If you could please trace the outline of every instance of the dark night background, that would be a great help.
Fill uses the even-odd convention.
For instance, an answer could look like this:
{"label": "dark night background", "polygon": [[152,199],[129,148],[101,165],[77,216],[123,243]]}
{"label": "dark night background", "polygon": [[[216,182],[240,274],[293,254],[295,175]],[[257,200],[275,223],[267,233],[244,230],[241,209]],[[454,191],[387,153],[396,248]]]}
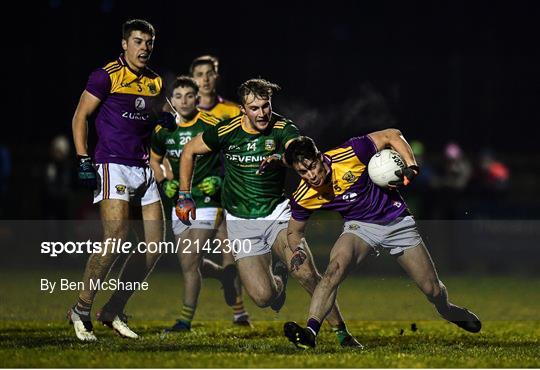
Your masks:
{"label": "dark night background", "polygon": [[[447,214],[421,213],[424,218],[469,218],[536,218],[539,204],[535,198],[540,169],[537,151],[540,94],[538,25],[540,4],[534,1],[348,2],[327,2],[320,6],[291,2],[286,6],[269,2],[231,3],[147,1],[143,3],[108,0],[83,3],[53,0],[26,9],[18,21],[13,51],[18,55],[17,67],[27,71],[16,84],[20,91],[16,99],[23,109],[16,122],[0,142],[4,151],[2,186],[2,218],[48,218],[48,195],[41,190],[42,169],[48,161],[50,141],[57,135],[64,134],[71,140],[71,118],[90,71],[116,58],[120,52],[121,24],[129,18],[142,18],[151,22],[157,29],[156,43],[150,66],[164,77],[165,83],[179,73],[185,73],[192,59],[202,54],[214,54],[221,59],[221,95],[235,100],[235,88],[246,79],[260,76],[282,85],[283,91],[275,98],[274,109],[294,120],[305,133],[319,141],[321,149],[327,149],[352,136],[391,126],[400,128],[408,140],[423,142],[426,162],[434,166],[434,172],[444,172],[444,148],[450,142],[457,142],[476,169],[475,159],[487,152],[505,165],[510,174],[503,185],[495,185],[488,192],[480,185],[478,170],[473,172],[469,187],[448,193],[442,187],[417,189],[429,199],[459,197],[468,213],[454,210]],[[57,217],[77,218],[82,212],[75,206]],[[86,206],[90,208],[90,195],[73,189]]]}

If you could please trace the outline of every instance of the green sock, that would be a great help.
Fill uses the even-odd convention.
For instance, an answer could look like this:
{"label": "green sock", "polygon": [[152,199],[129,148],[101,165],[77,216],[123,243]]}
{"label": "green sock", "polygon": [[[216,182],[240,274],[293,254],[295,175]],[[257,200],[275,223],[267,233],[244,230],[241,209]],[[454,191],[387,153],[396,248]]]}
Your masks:
{"label": "green sock", "polygon": [[350,335],[344,323],[332,328],[332,332],[333,330],[335,334],[340,344],[341,344],[346,337]]}

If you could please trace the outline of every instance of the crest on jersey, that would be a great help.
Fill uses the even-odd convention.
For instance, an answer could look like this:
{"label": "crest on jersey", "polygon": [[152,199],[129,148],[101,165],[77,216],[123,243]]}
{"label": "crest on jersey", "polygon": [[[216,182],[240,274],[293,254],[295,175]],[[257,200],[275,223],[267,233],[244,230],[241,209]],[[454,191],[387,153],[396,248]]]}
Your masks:
{"label": "crest on jersey", "polygon": [[156,94],[157,92],[157,90],[155,84],[151,83],[149,83],[148,86],[149,90],[152,94]]}
{"label": "crest on jersey", "polygon": [[357,224],[350,224],[347,226],[348,230],[356,230],[360,228],[361,227]]}
{"label": "crest on jersey", "polygon": [[146,106],[145,100],[141,97],[138,97],[135,101],[135,108],[139,111],[144,110]]}
{"label": "crest on jersey", "polygon": [[265,150],[270,151],[272,151],[276,149],[275,141],[272,139],[267,139],[269,140],[265,140]]}
{"label": "crest on jersey", "polygon": [[349,183],[353,183],[357,178],[352,172],[353,171],[349,171],[343,175],[342,179]]}
{"label": "crest on jersey", "polygon": [[125,194],[126,186],[124,185],[117,185],[115,186],[117,194],[121,194],[119,195]]}

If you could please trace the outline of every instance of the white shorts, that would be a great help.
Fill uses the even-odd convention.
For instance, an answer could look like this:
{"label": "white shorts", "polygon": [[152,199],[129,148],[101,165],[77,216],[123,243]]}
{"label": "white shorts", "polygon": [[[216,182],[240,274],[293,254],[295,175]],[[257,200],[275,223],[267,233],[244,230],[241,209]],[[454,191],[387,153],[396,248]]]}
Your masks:
{"label": "white shorts", "polygon": [[[235,260],[251,256],[262,255],[271,252],[272,247],[280,231],[287,228],[291,213],[288,199],[276,206],[273,212],[269,216],[252,219],[248,219],[236,217],[228,213],[226,215],[228,237],[231,243],[237,240],[241,242],[243,246],[239,251],[232,250]],[[249,243],[244,242],[249,239]]]}
{"label": "white shorts", "polygon": [[94,203],[97,203],[104,199],[115,199],[124,200],[138,206],[144,206],[159,201],[160,197],[157,185],[151,168],[147,167],[142,167],[130,166],[113,163],[101,163],[96,165],[98,177],[98,188],[94,192]]}
{"label": "white shorts", "polygon": [[191,220],[188,222],[181,221],[176,214],[175,208],[173,206],[172,211],[172,226],[174,235],[177,236],[179,235],[189,228],[198,229],[217,229],[223,217],[223,209],[216,207],[208,207],[204,208],[196,209],[196,220]]}
{"label": "white shorts", "polygon": [[353,234],[359,237],[369,245],[376,250],[382,247],[388,249],[391,255],[395,255],[400,253],[407,249],[413,248],[419,245],[423,241],[417,229],[416,223],[413,216],[409,215],[404,217],[400,217],[389,224],[385,225],[381,225],[357,221],[347,221],[344,225],[344,230],[342,234],[349,233]]}

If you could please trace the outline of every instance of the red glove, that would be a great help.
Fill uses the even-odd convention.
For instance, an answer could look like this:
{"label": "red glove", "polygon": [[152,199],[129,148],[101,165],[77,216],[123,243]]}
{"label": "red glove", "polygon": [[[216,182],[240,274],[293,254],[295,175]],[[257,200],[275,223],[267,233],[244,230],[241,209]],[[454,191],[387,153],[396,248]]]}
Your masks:
{"label": "red glove", "polygon": [[178,198],[175,209],[176,214],[179,219],[183,221],[189,221],[189,215],[194,221],[196,218],[196,204],[192,198],[191,193],[187,192],[179,191],[178,194]]}

